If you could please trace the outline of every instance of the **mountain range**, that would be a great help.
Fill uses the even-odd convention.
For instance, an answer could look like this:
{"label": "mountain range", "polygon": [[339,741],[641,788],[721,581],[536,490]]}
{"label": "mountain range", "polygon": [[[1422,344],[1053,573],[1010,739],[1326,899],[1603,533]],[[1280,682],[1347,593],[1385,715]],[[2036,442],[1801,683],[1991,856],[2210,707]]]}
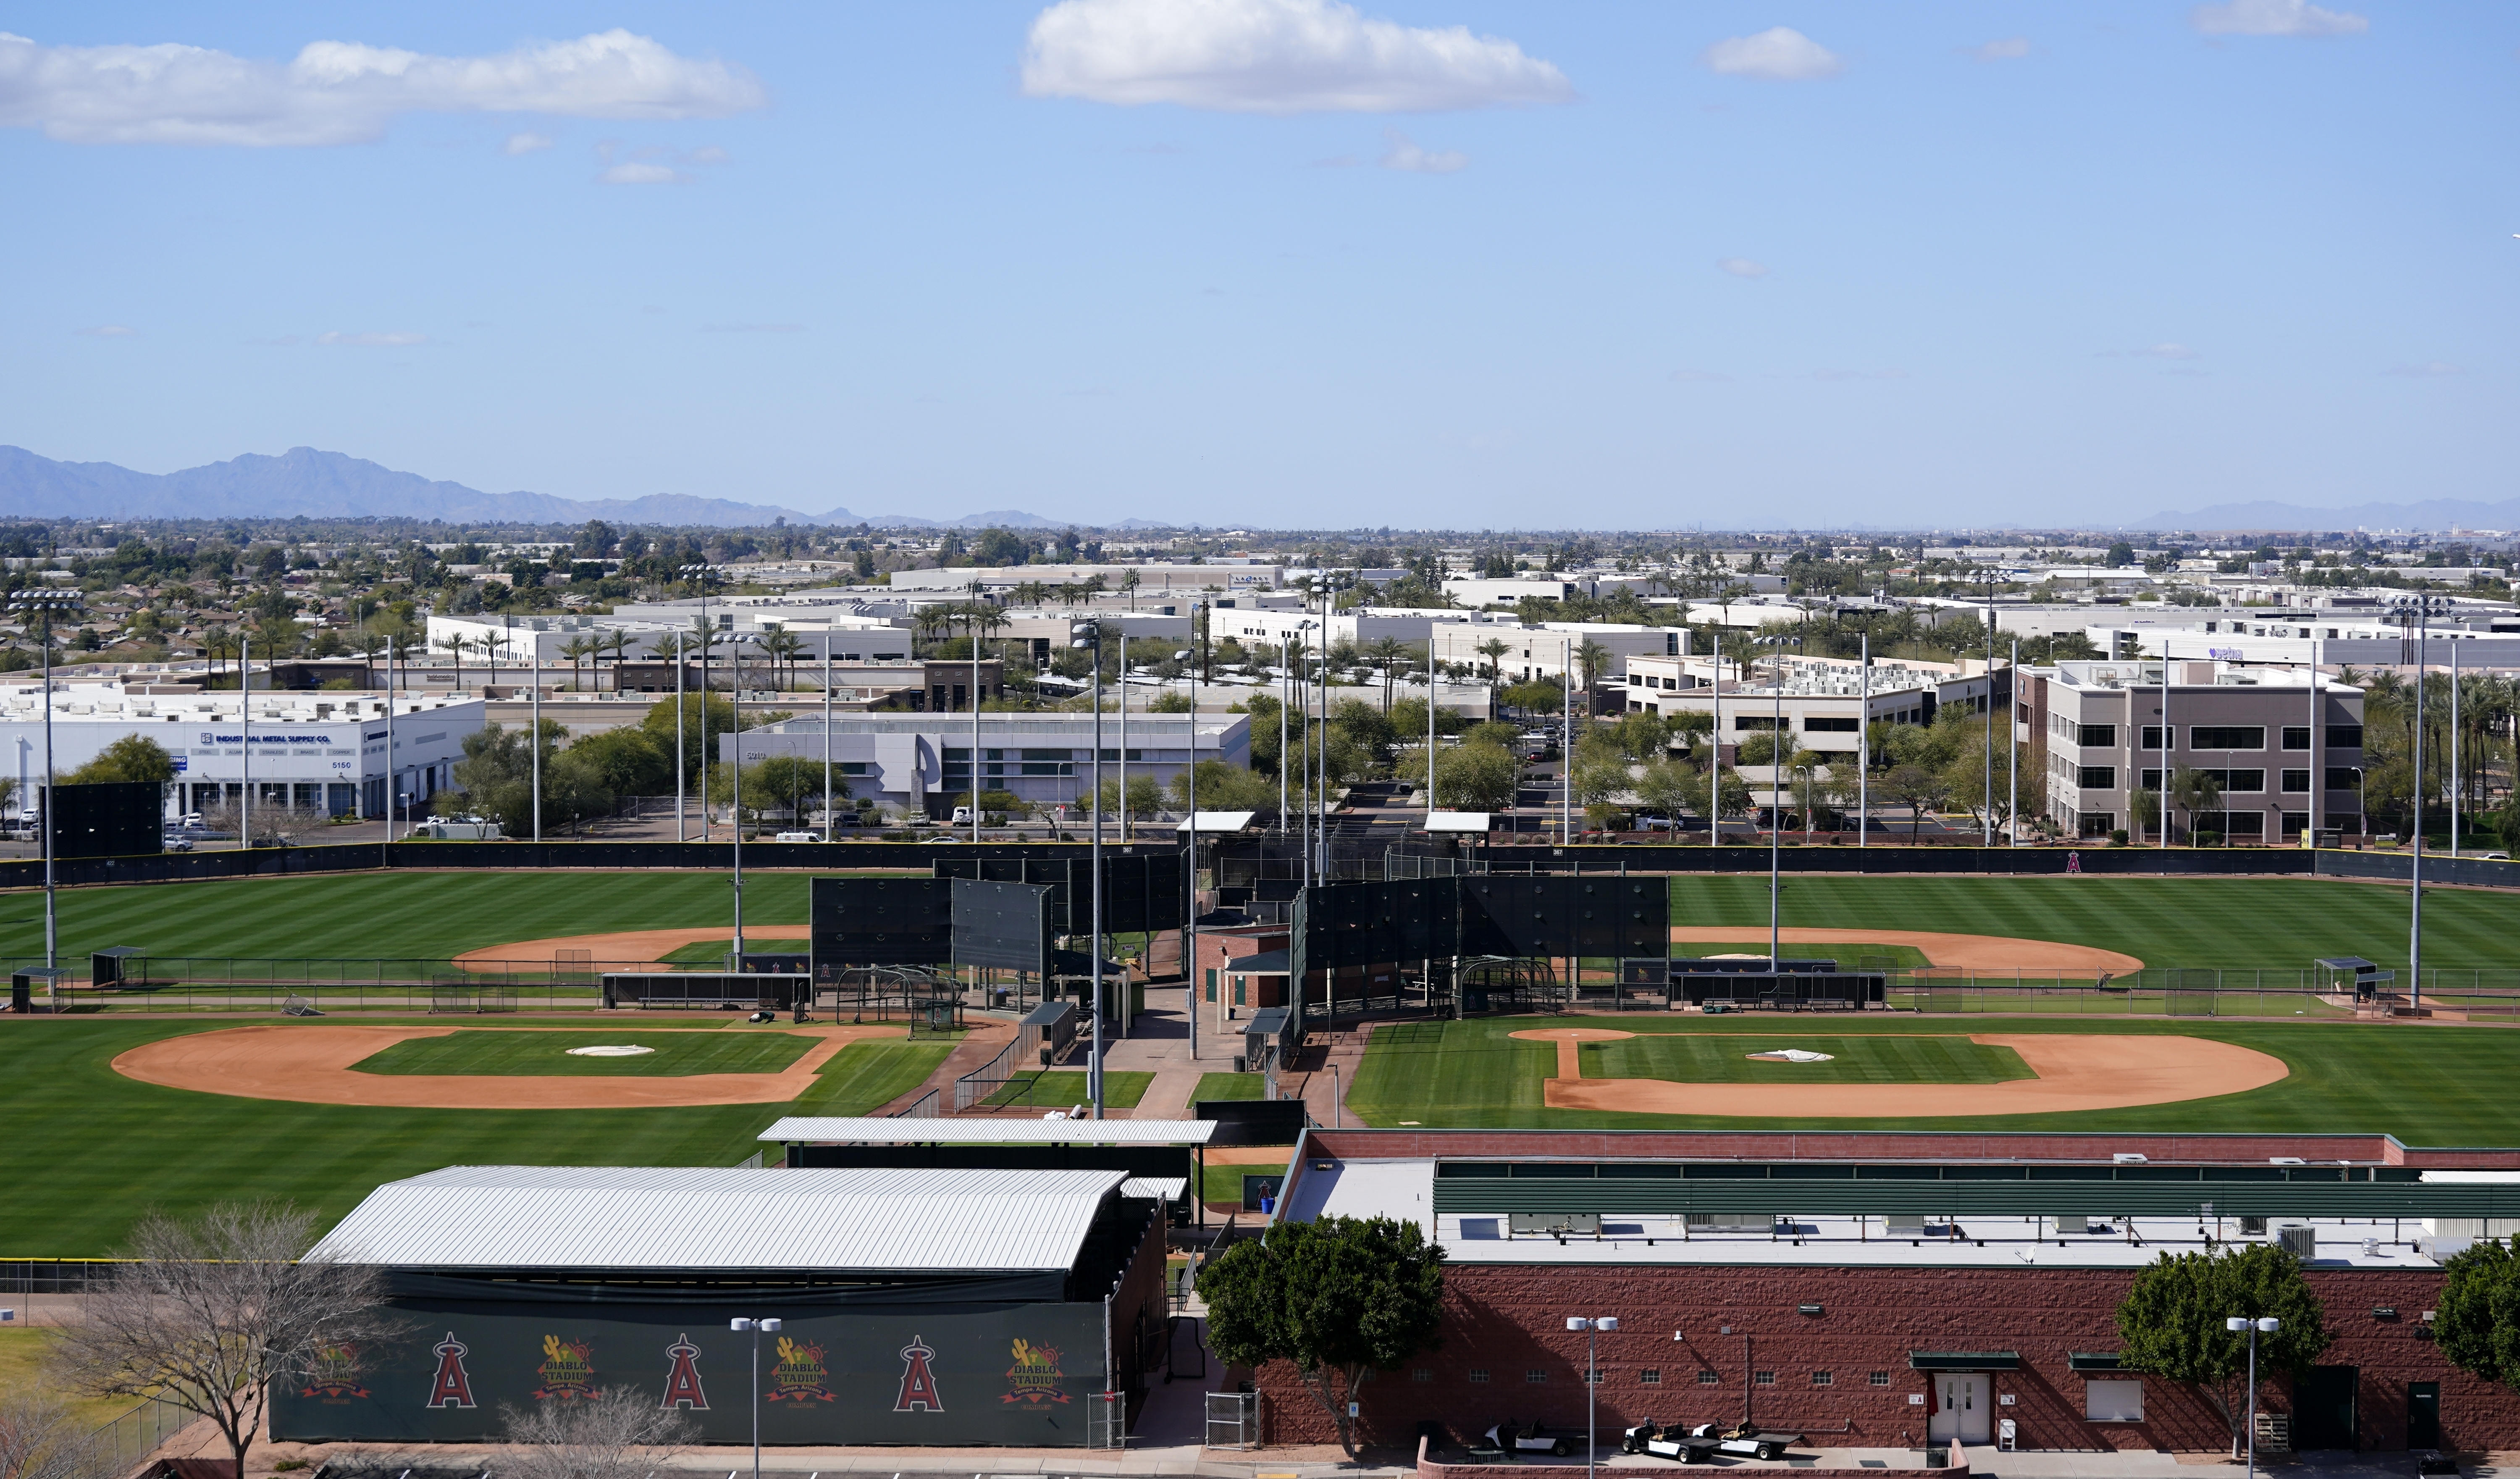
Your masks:
{"label": "mountain range", "polygon": [[2126,527],[2144,530],[2239,531],[2321,531],[2373,530],[2446,531],[2452,529],[2520,530],[2520,498],[2494,503],[2457,500],[2430,500],[2409,504],[2370,504],[2342,508],[2311,508],[2271,501],[2219,505],[2191,512],[2163,512]]}
{"label": "mountain range", "polygon": [[898,515],[862,515],[838,507],[817,515],[787,508],[675,494],[656,494],[631,499],[575,500],[524,491],[490,493],[395,470],[343,454],[298,446],[277,457],[254,454],[163,474],[141,473],[110,463],[63,463],[15,446],[0,445],[0,516],[47,518],[396,517],[465,524],[577,524],[596,517],[618,523],[671,526],[755,527],[783,518],[792,524],[1043,529],[1066,527],[1064,522],[1014,510],[989,511],[947,520]]}

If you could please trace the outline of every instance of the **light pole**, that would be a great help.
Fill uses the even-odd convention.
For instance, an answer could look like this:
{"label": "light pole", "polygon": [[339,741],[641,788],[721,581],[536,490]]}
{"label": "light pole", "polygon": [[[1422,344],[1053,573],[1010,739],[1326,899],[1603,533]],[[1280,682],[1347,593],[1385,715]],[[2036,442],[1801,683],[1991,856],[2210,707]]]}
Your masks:
{"label": "light pole", "polygon": [[47,971],[58,970],[58,943],[56,906],[54,787],[52,651],[53,621],[56,614],[79,608],[78,596],[62,591],[18,596],[9,603],[13,611],[35,614],[40,620],[44,662],[43,695],[45,764],[45,787],[41,816],[45,891],[45,939]]}
{"label": "light pole", "polygon": [[2261,1333],[2274,1333],[2280,1326],[2280,1321],[2273,1317],[2249,1318],[2243,1317],[2228,1317],[2226,1322],[2226,1329],[2232,1332],[2246,1332],[2248,1344],[2248,1386],[2247,1479],[2255,1479],[2255,1420],[2257,1405],[2256,1361],[2257,1336]]}
{"label": "light pole", "polygon": [[2452,605],[2447,598],[2427,593],[2395,599],[2392,604],[2404,623],[2409,620],[2417,627],[2414,722],[2412,726],[2411,809],[2409,832],[2410,881],[2409,962],[2409,1006],[2421,1007],[2421,935],[2422,923],[2421,860],[2423,851],[2422,799],[2425,786],[2424,764],[2425,698],[2430,615],[2448,611]]}
{"label": "light pole", "polygon": [[779,1332],[784,1322],[778,1318],[735,1318],[730,1321],[730,1330],[751,1333],[751,1403],[753,1468],[754,1479],[760,1479],[761,1471],[759,1356],[759,1337],[762,1332]]}
{"label": "light pole", "polygon": [[[698,584],[700,591],[700,605],[698,638],[703,657],[700,690],[702,722],[698,753],[698,778],[701,807],[700,828],[702,842],[707,841],[709,829],[706,779],[708,764],[707,699],[709,695],[708,657],[716,634],[707,625],[707,600],[711,568],[705,562],[681,565],[677,571],[684,580]],[[679,693],[682,663],[682,645],[678,641],[676,653],[678,674],[678,735],[685,703]]]}
{"label": "light pole", "polygon": [[1597,1460],[1596,1422],[1596,1407],[1598,1388],[1597,1346],[1598,1333],[1605,1331],[1615,1332],[1619,1327],[1618,1317],[1567,1317],[1566,1327],[1569,1331],[1582,1330],[1588,1334],[1587,1386],[1587,1429],[1588,1433],[1587,1465],[1588,1479],[1594,1474]]}
{"label": "light pole", "polygon": [[1098,620],[1085,624],[1092,649],[1093,757],[1090,769],[1093,823],[1089,856],[1091,874],[1090,964],[1092,1043],[1089,1063],[1089,1093],[1094,1120],[1104,1118],[1102,977],[1103,871],[1102,865],[1102,817],[1100,808],[1102,742],[1102,630]]}

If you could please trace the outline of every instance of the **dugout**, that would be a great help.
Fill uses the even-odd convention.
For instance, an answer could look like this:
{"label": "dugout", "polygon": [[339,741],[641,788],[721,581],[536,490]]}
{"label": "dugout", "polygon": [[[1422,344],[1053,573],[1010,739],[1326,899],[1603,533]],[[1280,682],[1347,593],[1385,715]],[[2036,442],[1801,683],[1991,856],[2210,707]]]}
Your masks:
{"label": "dugout", "polygon": [[692,1416],[702,1444],[750,1441],[752,1337],[729,1332],[730,1314],[779,1315],[786,1328],[760,1344],[760,1439],[771,1445],[913,1444],[1084,1445],[1102,1418],[1137,1412],[1165,1334],[1164,1239],[1154,1199],[1128,1194],[1121,1170],[454,1167],[379,1187],[308,1255],[382,1267],[405,1338],[372,1350],[328,1352],[301,1377],[274,1385],[269,1427],[275,1441],[406,1444],[498,1442],[510,1408],[530,1411],[628,1384]]}
{"label": "dugout", "polygon": [[1219,1122],[1205,1117],[1196,1120],[948,1119],[896,1117],[872,1118],[794,1116],[779,1119],[757,1139],[782,1147],[782,1163],[791,1168],[878,1167],[1118,1170],[1131,1178],[1127,1194],[1158,1197],[1170,1204],[1175,1221],[1185,1221],[1193,1207],[1189,1188],[1201,1183],[1205,1145],[1240,1143],[1220,1137]]}
{"label": "dugout", "polygon": [[810,1000],[812,980],[803,973],[698,971],[660,971],[656,972],[606,972],[601,976],[602,1002],[606,1008],[633,1007],[645,1009],[791,1009],[800,997]]}

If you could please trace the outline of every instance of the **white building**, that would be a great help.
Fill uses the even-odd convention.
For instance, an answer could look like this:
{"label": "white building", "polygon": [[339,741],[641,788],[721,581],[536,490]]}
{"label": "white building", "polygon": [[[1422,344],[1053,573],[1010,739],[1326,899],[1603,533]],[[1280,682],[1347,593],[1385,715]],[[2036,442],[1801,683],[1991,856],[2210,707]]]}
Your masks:
{"label": "white building", "polygon": [[1495,660],[1506,683],[1558,679],[1572,660],[1581,679],[1581,651],[1588,642],[1607,650],[1611,660],[1596,678],[1617,678],[1631,658],[1687,654],[1690,633],[1684,629],[1610,623],[1558,622],[1539,626],[1443,623],[1432,628],[1435,657],[1444,662],[1468,664],[1483,671],[1491,658],[1481,650],[1489,641],[1503,642],[1507,650]]}
{"label": "white building", "polygon": [[[906,813],[942,815],[956,797],[972,789],[973,719],[969,714],[833,719],[827,751],[854,795]],[[1095,723],[1093,715],[978,714],[979,790],[1002,789],[1039,807],[1075,804],[1092,790]],[[1195,752],[1197,760],[1249,765],[1249,717],[1241,714],[1131,714],[1123,746],[1118,713],[1105,713],[1102,723],[1104,780],[1114,780],[1125,757],[1132,782],[1143,773],[1167,788]],[[826,755],[824,724],[819,715],[801,716],[740,736],[744,764],[778,754],[818,762]],[[720,762],[734,762],[739,736],[720,736]]]}
{"label": "white building", "polygon": [[1099,577],[1107,591],[1119,592],[1133,571],[1138,577],[1137,594],[1194,593],[1213,588],[1227,592],[1275,588],[1281,584],[1282,566],[1250,564],[1174,564],[1144,562],[1132,564],[1031,564],[1004,567],[945,567],[893,571],[888,584],[893,591],[938,591],[968,594],[976,582],[983,595],[1001,599],[1012,588],[1035,583],[1053,586],[1079,584]]}
{"label": "white building", "polygon": [[[386,815],[390,782],[416,805],[453,784],[452,766],[463,758],[463,740],[484,726],[480,698],[402,694],[394,698],[390,759],[386,744],[385,695],[381,693],[253,693],[249,717],[241,712],[242,694],[220,693],[176,695],[134,694],[117,684],[54,686],[52,733],[53,773],[64,778],[119,740],[135,734],[154,740],[172,756],[178,777],[169,789],[170,812],[178,814],[240,799],[249,777],[256,804],[291,804],[368,819]],[[39,807],[46,773],[41,683],[0,685],[0,742],[9,746],[8,765],[18,781],[22,816]]]}
{"label": "white building", "polygon": [[1212,640],[1221,641],[1231,638],[1246,646],[1258,644],[1281,648],[1300,634],[1309,649],[1316,650],[1344,643],[1362,649],[1385,638],[1411,644],[1424,644],[1437,626],[1473,626],[1472,612],[1392,607],[1356,607],[1332,612],[1327,619],[1328,644],[1323,641],[1323,615],[1301,609],[1264,609],[1237,607],[1215,610],[1210,622]]}

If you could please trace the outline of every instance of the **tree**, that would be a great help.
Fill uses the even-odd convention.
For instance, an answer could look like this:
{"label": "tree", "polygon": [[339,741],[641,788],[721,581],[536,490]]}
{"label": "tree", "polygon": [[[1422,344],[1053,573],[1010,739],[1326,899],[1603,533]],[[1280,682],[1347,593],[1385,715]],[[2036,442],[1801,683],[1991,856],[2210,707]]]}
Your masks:
{"label": "tree", "polygon": [[2446,1276],[2432,1331],[2444,1358],[2460,1370],[2508,1386],[2520,1386],[2520,1235],[2506,1241],[2483,1240],[2451,1257],[2445,1264]]}
{"label": "tree", "polygon": [[1438,748],[1435,766],[1435,805],[1442,809],[1469,811],[1499,811],[1512,805],[1521,763],[1510,751],[1494,743],[1467,740],[1462,744]]}
{"label": "tree", "polygon": [[46,1386],[15,1382],[0,1398],[0,1479],[104,1479],[114,1471],[113,1456],[61,1397]]}
{"label": "tree", "polygon": [[[1279,803],[1275,783],[1251,770],[1215,760],[1201,760],[1196,763],[1196,800],[1200,811],[1274,811]],[[1187,773],[1178,773],[1168,791],[1174,808],[1187,814],[1192,800]]]}
{"label": "tree", "polygon": [[2169,789],[2170,800],[2184,813],[2190,842],[2195,837],[2195,817],[2198,812],[2216,810],[2221,798],[2222,785],[2211,773],[2189,767],[2179,767],[2172,773]]}
{"label": "tree", "polygon": [[1414,657],[1413,650],[1397,638],[1387,636],[1373,640],[1367,648],[1367,652],[1373,664],[1381,669],[1383,680],[1383,712],[1390,713],[1392,706],[1392,681],[1398,669]]}
{"label": "tree", "polygon": [[641,1479],[686,1449],[696,1427],[686,1410],[661,1407],[650,1394],[632,1385],[604,1388],[591,1400],[559,1400],[524,1410],[503,1405],[510,1446],[501,1453],[498,1469],[504,1479]]}
{"label": "tree", "polygon": [[2240,1438],[2238,1412],[2245,1404],[2232,1379],[2248,1367],[2248,1335],[2226,1329],[2227,1317],[2276,1317],[2281,1327],[2257,1338],[2261,1371],[2301,1371],[2331,1344],[2321,1306],[2304,1278],[2297,1259],[2277,1243],[2257,1243],[2214,1253],[2166,1254],[2139,1272],[2115,1316],[2122,1341],[2121,1367],[2200,1385],[2221,1409],[2236,1449]]}
{"label": "tree", "polygon": [[[743,802],[756,816],[763,810],[780,809],[799,818],[821,804],[826,780],[825,769],[819,757],[769,756],[744,765],[742,778]],[[713,767],[710,777],[710,801],[724,803],[734,800],[733,775],[730,766]],[[851,794],[836,763],[831,767],[831,792],[835,802]]]}
{"label": "tree", "polygon": [[1895,804],[1910,806],[1912,813],[1912,843],[1920,829],[1923,810],[1942,802],[1948,791],[1943,778],[1925,766],[1911,762],[1894,765],[1882,780],[1882,791]]}
{"label": "tree", "polygon": [[176,771],[172,755],[152,737],[134,734],[113,740],[95,758],[64,778],[64,784],[168,783],[175,779]]}
{"label": "tree", "polygon": [[[1197,1291],[1208,1301],[1210,1345],[1225,1364],[1258,1368],[1275,1360],[1286,1360],[1332,1418],[1342,1446],[1352,1459],[1360,1448],[1347,1403],[1362,1403],[1365,1378],[1370,1371],[1395,1369],[1413,1355],[1436,1348],[1442,1297],[1442,1250],[1425,1239],[1418,1224],[1386,1218],[1329,1218],[1307,1223],[1280,1221],[1261,1237],[1235,1243],[1200,1273]],[[1331,1374],[1339,1377],[1339,1392],[1331,1391]]]}
{"label": "tree", "polygon": [[1645,762],[1634,784],[1634,789],[1642,804],[1659,815],[1675,818],[1704,801],[1707,794],[1702,777],[1684,764],[1664,759],[1656,759]]}
{"label": "tree", "polygon": [[224,1203],[188,1225],[152,1212],[135,1227],[122,1263],[85,1296],[81,1322],[63,1326],[56,1348],[75,1387],[95,1397],[154,1398],[209,1419],[227,1442],[240,1473],[274,1382],[300,1375],[320,1360],[358,1356],[399,1338],[401,1327],[385,1311],[382,1269],[308,1257],[316,1215],[288,1205]]}

